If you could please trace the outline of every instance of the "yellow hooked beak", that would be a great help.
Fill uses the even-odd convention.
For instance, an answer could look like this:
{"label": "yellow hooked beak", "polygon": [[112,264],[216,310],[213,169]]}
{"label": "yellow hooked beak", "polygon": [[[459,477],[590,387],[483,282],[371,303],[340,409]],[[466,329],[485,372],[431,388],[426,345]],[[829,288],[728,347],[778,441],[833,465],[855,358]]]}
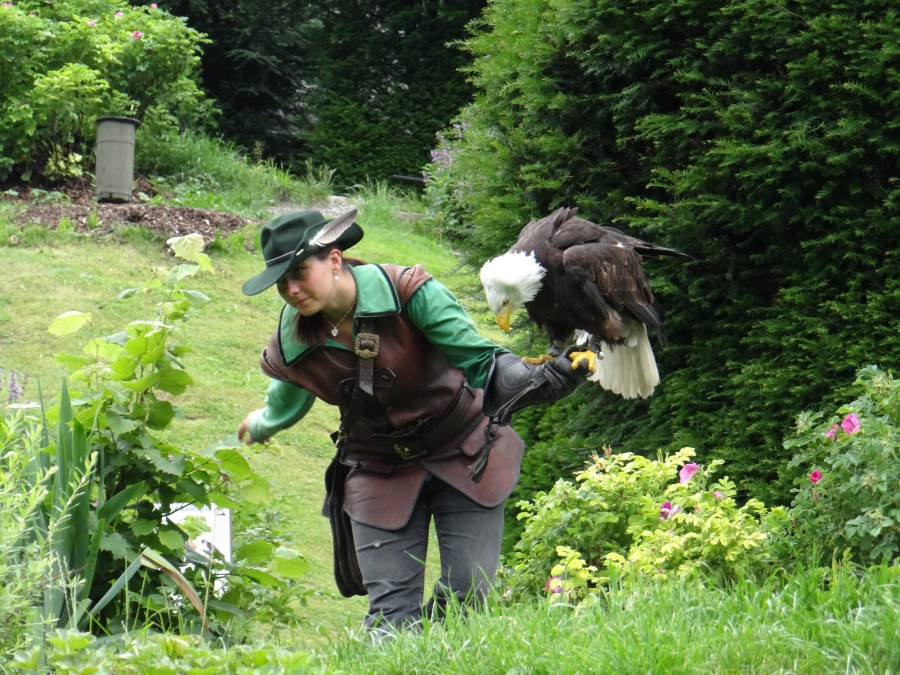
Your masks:
{"label": "yellow hooked beak", "polygon": [[510,332],[510,312],[509,308],[505,308],[498,313],[495,317],[496,322],[499,327],[506,332]]}

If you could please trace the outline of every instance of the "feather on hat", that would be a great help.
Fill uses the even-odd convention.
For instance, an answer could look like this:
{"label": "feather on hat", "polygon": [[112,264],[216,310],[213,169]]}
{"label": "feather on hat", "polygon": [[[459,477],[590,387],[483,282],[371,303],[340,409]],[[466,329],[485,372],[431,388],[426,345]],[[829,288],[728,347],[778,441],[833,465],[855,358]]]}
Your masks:
{"label": "feather on hat", "polygon": [[286,214],[270,221],[263,226],[260,236],[260,244],[266,267],[261,273],[246,281],[242,287],[243,294],[256,295],[277,282],[289,269],[315,253],[333,247],[343,251],[358,243],[363,238],[363,231],[354,221],[358,210],[353,209],[331,220],[327,220],[319,211],[302,211]]}

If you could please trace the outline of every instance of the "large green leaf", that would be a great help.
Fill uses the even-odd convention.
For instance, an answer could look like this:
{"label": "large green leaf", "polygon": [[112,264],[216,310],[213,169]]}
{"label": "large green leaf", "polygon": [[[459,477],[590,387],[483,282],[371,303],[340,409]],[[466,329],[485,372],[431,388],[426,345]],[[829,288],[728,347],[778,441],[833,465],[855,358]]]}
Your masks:
{"label": "large green leaf", "polygon": [[[143,364],[151,364],[156,362],[164,355],[166,339],[166,331],[157,329],[153,329],[145,333],[141,333],[128,339],[124,346],[125,351],[133,356],[137,356]],[[147,323],[143,323],[137,328],[142,328],[147,327]]]}
{"label": "large green leaf", "polygon": [[157,535],[160,543],[164,548],[173,553],[181,553],[184,549],[185,540],[181,533],[174,529],[161,529]]}
{"label": "large green leaf", "polygon": [[85,343],[83,347],[85,353],[108,362],[113,362],[122,352],[122,346],[109,343],[103,338],[95,338]]}
{"label": "large green leaf", "polygon": [[77,311],[68,311],[56,317],[51,323],[47,331],[54,335],[63,336],[76,332],[91,320],[91,314]]}
{"label": "large green leaf", "polygon": [[149,428],[158,430],[165,429],[176,415],[176,409],[169,401],[154,401],[150,406],[146,423]]}
{"label": "large green leaf", "polygon": [[127,559],[133,552],[128,543],[120,533],[108,531],[105,531],[102,536],[99,548],[110,553],[115,557],[121,559]]}
{"label": "large green leaf", "polygon": [[248,482],[240,485],[239,490],[242,498],[247,502],[253,504],[264,504],[270,500],[270,483],[263,477],[256,475]]}
{"label": "large green leaf", "polygon": [[263,540],[256,540],[240,546],[236,552],[236,558],[237,558],[249,564],[258,564],[267,561],[272,555],[274,547],[271,543]]}
{"label": "large green leaf", "polygon": [[179,395],[183,393],[189,385],[193,384],[194,380],[186,371],[180,369],[169,367],[161,367],[158,371],[159,380],[157,386],[162,390],[173,395]]}
{"label": "large green leaf", "polygon": [[175,237],[171,238],[166,242],[172,249],[177,256],[190,262],[197,263],[202,270],[212,272],[214,271],[209,257],[203,251],[205,244],[202,236],[196,233],[192,233],[181,237]]}
{"label": "large green leaf", "polygon": [[118,380],[124,380],[132,377],[135,372],[137,365],[136,358],[123,352],[116,359],[110,366],[111,379]]}
{"label": "large green leaf", "polygon": [[98,508],[97,513],[98,517],[110,520],[114,519],[127,505],[135,501],[145,494],[148,486],[146,480],[128,486],[114,495]]}
{"label": "large green leaf", "polygon": [[141,554],[141,558],[144,564],[152,569],[160,570],[169,577],[184,594],[195,608],[200,615],[203,622],[204,629],[208,628],[205,609],[204,605],[196,591],[190,583],[177,568],[157,552],[151,549],[145,549]]}
{"label": "large green leaf", "polygon": [[309,564],[296,550],[284,547],[280,547],[276,550],[272,568],[275,573],[282,577],[294,579],[302,577],[308,572]]}
{"label": "large green leaf", "polygon": [[129,565],[107,592],[90,608],[88,613],[92,616],[96,616],[122,589],[125,585],[134,575],[144,561],[141,556],[137,556]]}
{"label": "large green leaf", "polygon": [[153,532],[157,527],[159,523],[155,520],[138,518],[133,520],[130,524],[131,529],[134,534],[139,537],[145,536]]}
{"label": "large green leaf", "polygon": [[112,433],[117,436],[120,436],[135,430],[140,425],[135,421],[112,413],[108,411],[106,415],[106,424]]}
{"label": "large green leaf", "polygon": [[71,371],[76,371],[93,362],[93,359],[81,356],[64,353],[58,353],[54,358],[55,362]]}
{"label": "large green leaf", "polygon": [[158,380],[158,374],[154,371],[136,380],[126,381],[121,382],[121,386],[136,392],[144,392],[154,387]]}
{"label": "large green leaf", "polygon": [[215,456],[218,461],[222,470],[227,472],[238,478],[244,478],[253,475],[252,469],[247,461],[237,449],[230,448],[226,448],[216,452]]}

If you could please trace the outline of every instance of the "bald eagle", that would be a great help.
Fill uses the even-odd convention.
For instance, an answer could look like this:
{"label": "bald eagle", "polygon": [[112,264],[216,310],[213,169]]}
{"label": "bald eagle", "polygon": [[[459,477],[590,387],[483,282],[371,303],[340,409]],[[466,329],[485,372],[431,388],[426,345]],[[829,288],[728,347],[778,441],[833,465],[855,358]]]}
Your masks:
{"label": "bald eagle", "polygon": [[593,374],[588,378],[626,399],[649,397],[660,380],[647,329],[653,329],[661,346],[666,344],[662,314],[641,264],[643,255],[691,257],[679,251],[655,245],[578,217],[576,208],[561,208],[544,218],[529,223],[522,230],[516,243],[505,253],[486,262],[479,273],[489,306],[501,328],[509,332],[511,313],[524,306],[530,319],[550,337],[550,357],[560,354],[578,337],[589,340],[589,350],[580,354],[589,359]]}

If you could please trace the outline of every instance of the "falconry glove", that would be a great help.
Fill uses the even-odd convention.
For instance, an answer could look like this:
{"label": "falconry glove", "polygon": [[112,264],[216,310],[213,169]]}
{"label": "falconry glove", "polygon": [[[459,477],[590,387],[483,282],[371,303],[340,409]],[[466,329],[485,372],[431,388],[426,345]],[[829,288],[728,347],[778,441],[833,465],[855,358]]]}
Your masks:
{"label": "falconry glove", "polygon": [[589,372],[583,362],[570,360],[568,352],[553,359],[537,365],[526,363],[517,355],[507,352],[495,353],[484,387],[484,413],[502,424],[508,423],[513,413],[527,406],[552,403],[572,393]]}

